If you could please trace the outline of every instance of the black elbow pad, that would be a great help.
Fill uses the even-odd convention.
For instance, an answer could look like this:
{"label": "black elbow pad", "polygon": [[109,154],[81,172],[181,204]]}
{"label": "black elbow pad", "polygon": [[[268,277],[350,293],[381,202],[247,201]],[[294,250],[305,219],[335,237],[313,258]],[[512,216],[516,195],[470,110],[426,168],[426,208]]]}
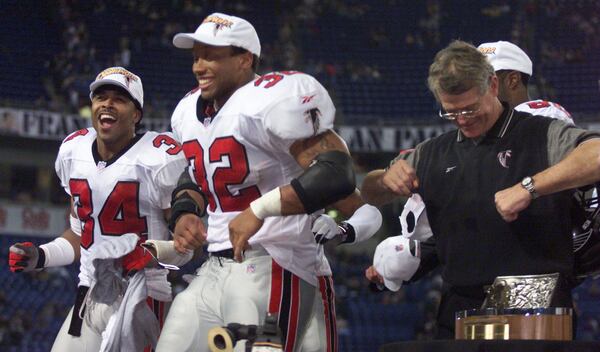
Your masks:
{"label": "black elbow pad", "polygon": [[345,198],[354,192],[356,185],[355,175],[353,167],[352,158],[346,153],[339,151],[330,151],[318,155],[315,159],[315,162],[301,175],[297,178],[291,181],[291,185],[302,203],[307,214],[326,207],[340,200]]}

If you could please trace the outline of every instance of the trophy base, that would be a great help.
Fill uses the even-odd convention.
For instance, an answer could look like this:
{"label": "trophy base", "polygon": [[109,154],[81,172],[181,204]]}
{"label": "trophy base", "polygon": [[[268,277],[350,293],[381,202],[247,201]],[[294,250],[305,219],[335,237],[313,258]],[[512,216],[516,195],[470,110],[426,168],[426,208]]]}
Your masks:
{"label": "trophy base", "polygon": [[539,308],[537,309],[485,309],[461,311],[456,313],[455,328],[455,339],[470,340],[572,340],[572,308]]}

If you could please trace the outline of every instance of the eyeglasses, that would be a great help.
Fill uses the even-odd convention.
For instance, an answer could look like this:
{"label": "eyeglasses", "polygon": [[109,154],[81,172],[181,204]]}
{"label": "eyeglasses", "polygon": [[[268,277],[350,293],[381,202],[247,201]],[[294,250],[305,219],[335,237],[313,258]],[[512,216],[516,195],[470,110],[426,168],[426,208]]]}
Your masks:
{"label": "eyeglasses", "polygon": [[442,107],[439,111],[439,116],[447,120],[453,121],[457,119],[458,118],[469,119],[475,117],[481,110],[480,103],[482,96],[480,96],[477,102],[477,107],[476,109],[468,110],[463,110],[455,112],[445,112]]}
{"label": "eyeglasses", "polygon": [[439,111],[439,116],[447,120],[453,121],[459,118],[469,119],[474,117],[479,113],[481,109],[479,108],[475,110],[466,110],[455,112],[449,113],[445,113],[441,108]]}

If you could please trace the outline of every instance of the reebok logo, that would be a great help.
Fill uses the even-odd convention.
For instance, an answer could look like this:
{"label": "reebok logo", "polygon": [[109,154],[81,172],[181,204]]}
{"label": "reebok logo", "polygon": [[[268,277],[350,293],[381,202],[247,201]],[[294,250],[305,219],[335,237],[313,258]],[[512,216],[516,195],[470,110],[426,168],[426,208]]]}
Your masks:
{"label": "reebok logo", "polygon": [[457,166],[455,165],[456,166],[447,167],[445,171],[445,173],[448,173],[453,171]]}

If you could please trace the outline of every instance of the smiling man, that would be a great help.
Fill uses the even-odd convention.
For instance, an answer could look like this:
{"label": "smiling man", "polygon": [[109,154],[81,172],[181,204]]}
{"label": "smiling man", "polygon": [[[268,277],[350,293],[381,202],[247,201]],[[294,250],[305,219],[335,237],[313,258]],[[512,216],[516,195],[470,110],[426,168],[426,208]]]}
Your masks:
{"label": "smiling man", "polygon": [[497,276],[560,273],[561,279],[551,306],[572,306],[569,283],[572,279],[573,263],[570,216],[570,198],[575,188],[600,180],[600,136],[559,120],[532,115],[514,110],[498,99],[499,82],[493,68],[483,54],[470,44],[460,41],[455,41],[437,54],[429,70],[428,85],[441,107],[439,115],[455,124],[458,129],[419,144],[414,152],[397,157],[386,170],[376,170],[369,173],[363,183],[362,192],[368,203],[380,205],[399,197],[419,193],[424,200],[441,267],[445,290],[438,315],[438,338],[454,338],[454,312],[466,309],[479,308],[485,296],[484,286],[490,285]]}
{"label": "smiling man", "polygon": [[[55,340],[52,351],[99,351],[103,336],[109,336],[104,343],[118,350],[141,350],[156,343],[165,311],[163,302],[171,299],[170,286],[166,280],[167,270],[155,268],[152,259],[138,244],[146,240],[168,240],[169,234],[165,219],[170,210],[169,200],[177,179],[187,163],[180,146],[168,133],[149,132],[138,134],[136,130],[143,113],[143,87],[140,77],[121,67],[112,67],[101,72],[90,86],[93,127],[74,132],[63,141],[56,160],[56,171],[63,187],[71,199],[71,228],[54,241],[37,247],[30,243],[17,243],[10,248],[9,263],[11,271],[24,272],[71,264],[80,256],[80,266],[77,299]],[[106,327],[107,319],[115,312],[108,301],[97,302],[94,288],[115,278],[104,275],[101,280],[98,273],[108,271],[99,269],[93,259],[99,255],[114,259],[115,270],[124,278],[135,272],[143,275],[144,289],[148,291],[148,308],[144,297],[135,310],[137,316],[145,317],[143,324],[111,324],[115,328],[102,334]],[[129,240],[127,249],[121,252],[125,240]],[[131,316],[123,320],[133,322],[136,318]],[[118,289],[115,295],[124,295]]]}
{"label": "smiling man", "polygon": [[[182,175],[178,192],[173,199],[171,223],[178,248],[194,249],[208,242],[209,258],[197,272],[197,276],[184,291],[175,298],[156,351],[209,351],[208,332],[211,328],[232,323],[263,324],[267,312],[277,315],[285,351],[337,351],[337,340],[331,271],[320,246],[312,234],[313,214],[332,204],[346,215],[351,216],[341,229],[322,217],[316,232],[327,238],[338,237],[345,243],[354,243],[368,238],[380,227],[381,217],[377,209],[363,203],[355,186],[352,162],[345,143],[333,130],[335,108],[327,91],[315,78],[297,71],[283,71],[257,76],[256,71],[261,50],[258,34],[249,22],[236,16],[215,13],[205,18],[194,33],[177,33],[172,42],[177,48],[191,50],[192,71],[199,85],[180,101],[172,116],[172,129],[190,163],[189,172]],[[314,336],[308,328],[312,317],[318,317],[322,323]],[[205,212],[208,216],[208,229],[202,229],[200,218]],[[243,351],[245,343],[238,343],[236,348]]]}

